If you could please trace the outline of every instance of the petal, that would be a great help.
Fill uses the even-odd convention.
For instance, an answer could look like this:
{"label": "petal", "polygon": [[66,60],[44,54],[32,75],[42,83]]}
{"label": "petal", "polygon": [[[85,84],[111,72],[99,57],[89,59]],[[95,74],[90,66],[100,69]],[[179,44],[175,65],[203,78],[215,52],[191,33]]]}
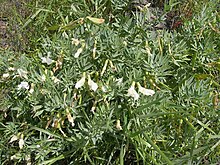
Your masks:
{"label": "petal", "polygon": [[53,62],[52,58],[51,60],[48,56],[46,57],[41,57],[42,63],[46,63],[48,65],[52,64]]}
{"label": "petal", "polygon": [[93,22],[93,23],[100,24],[104,23],[105,20],[101,18],[97,18],[88,16],[86,18]]}
{"label": "petal", "polygon": [[22,149],[24,145],[24,140],[21,138],[19,141],[19,148]]}
{"label": "petal", "polygon": [[143,88],[139,88],[139,92],[140,92],[145,95],[150,96],[154,95],[155,93],[156,92],[150,89],[146,89],[142,87]]}
{"label": "petal", "polygon": [[131,86],[128,90],[128,96],[130,96],[134,98],[134,100],[138,100],[139,99],[139,95],[134,88],[134,86]]}
{"label": "petal", "polygon": [[13,135],[12,138],[11,138],[9,143],[11,143],[19,139],[18,138],[16,135]]}
{"label": "petal", "polygon": [[21,82],[18,86],[18,88],[19,90],[23,88],[23,89],[27,89],[28,90],[29,89],[29,85],[28,82]]}
{"label": "petal", "polygon": [[116,123],[116,129],[118,130],[122,130],[122,128],[120,124],[120,120],[117,120]]}
{"label": "petal", "polygon": [[93,106],[90,111],[93,113],[95,113],[95,111],[96,107],[94,106]]}
{"label": "petal", "polygon": [[34,91],[34,85],[33,88],[32,86],[30,90],[29,91],[31,95]]}
{"label": "petal", "polygon": [[10,157],[11,160],[15,160],[18,159],[16,155],[14,155]]}
{"label": "petal", "polygon": [[42,63],[46,63],[46,58],[45,57],[41,57]]}
{"label": "petal", "polygon": [[72,38],[72,44],[75,44],[73,45],[78,46],[80,42],[78,39]]}
{"label": "petal", "polygon": [[15,71],[15,68],[11,67],[9,67],[8,70],[11,71]]}
{"label": "petal", "polygon": [[139,95],[135,90],[134,94],[133,98],[134,96],[134,100],[138,100],[139,99]]}
{"label": "petal", "polygon": [[74,57],[77,58],[78,58],[81,53],[82,53],[83,49],[84,48],[79,48],[75,54]]}
{"label": "petal", "polygon": [[91,81],[90,75],[88,79],[88,84],[91,90],[96,91],[98,88],[97,82],[96,84],[92,79]]}
{"label": "petal", "polygon": [[154,95],[155,93],[155,91],[150,89],[147,89],[143,87],[138,83],[139,92],[145,95],[150,96]]}
{"label": "petal", "polygon": [[8,73],[6,73],[2,75],[3,78],[7,78],[11,75]]}
{"label": "petal", "polygon": [[75,84],[75,88],[78,89],[80,88],[84,85],[85,81],[85,76],[84,76]]}

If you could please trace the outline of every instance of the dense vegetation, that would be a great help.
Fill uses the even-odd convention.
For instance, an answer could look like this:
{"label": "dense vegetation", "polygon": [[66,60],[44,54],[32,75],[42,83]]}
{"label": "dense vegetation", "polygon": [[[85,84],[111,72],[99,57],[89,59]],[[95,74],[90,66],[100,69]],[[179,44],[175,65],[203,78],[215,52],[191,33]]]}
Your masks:
{"label": "dense vegetation", "polygon": [[[188,1],[171,0],[169,2],[160,1],[152,7],[146,4],[132,8],[130,0],[40,0],[16,2],[9,10],[5,9],[1,17],[7,20],[9,36],[7,40],[8,46],[1,47],[0,67],[0,165],[13,164],[126,164],[215,164],[220,163],[220,108],[218,103],[220,87],[220,39],[220,25],[219,4],[218,0]],[[156,28],[162,21],[166,27]],[[171,19],[168,13],[174,13]],[[0,3],[8,4],[7,0]]]}

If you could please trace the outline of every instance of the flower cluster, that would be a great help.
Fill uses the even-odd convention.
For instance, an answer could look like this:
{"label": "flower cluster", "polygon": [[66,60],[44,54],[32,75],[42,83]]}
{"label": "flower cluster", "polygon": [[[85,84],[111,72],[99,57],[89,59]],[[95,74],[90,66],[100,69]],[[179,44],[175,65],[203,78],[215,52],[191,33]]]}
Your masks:
{"label": "flower cluster", "polygon": [[74,55],[75,58],[78,58],[82,52],[85,46],[85,42],[84,44],[85,41],[83,40],[81,41],[77,39],[73,38],[72,39],[72,44],[76,46],[78,46],[81,42],[81,47],[77,49],[77,51]]}
{"label": "flower cluster", "polygon": [[[91,78],[89,74],[88,76],[88,84],[91,90],[93,90],[95,92],[98,88],[97,82],[96,84]],[[83,86],[84,86],[86,79],[86,73],[83,73],[83,77],[75,84],[75,88],[78,89],[82,87]]]}
{"label": "flower cluster", "polygon": [[[141,86],[139,82],[137,83],[138,89],[138,91],[143,94],[147,96],[151,96],[155,94],[155,91],[150,89],[147,89]],[[139,99],[139,95],[135,89],[135,82],[133,82],[131,86],[128,90],[128,94],[127,95],[134,98],[134,100],[138,100]]]}

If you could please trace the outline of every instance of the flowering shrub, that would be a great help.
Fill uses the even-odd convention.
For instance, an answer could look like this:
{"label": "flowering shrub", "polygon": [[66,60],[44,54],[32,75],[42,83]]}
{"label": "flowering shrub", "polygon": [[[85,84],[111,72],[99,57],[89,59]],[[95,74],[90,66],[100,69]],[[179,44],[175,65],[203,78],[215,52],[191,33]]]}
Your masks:
{"label": "flowering shrub", "polygon": [[[124,9],[129,1],[108,1],[103,0],[94,2],[89,0],[85,5],[80,0],[73,3],[67,1],[61,2],[43,2],[36,7],[35,21],[29,20],[25,22],[24,27],[37,25],[36,31],[31,37],[39,42],[32,41],[34,45],[25,53],[8,50],[1,51],[0,64],[1,86],[0,109],[1,113],[0,124],[0,157],[1,164],[154,164],[179,164],[195,163],[200,164],[204,162],[215,163],[219,160],[219,121],[218,116],[219,70],[219,51],[217,47],[219,40],[217,21],[218,16],[215,10],[215,2],[203,7],[197,3],[198,8],[202,9],[193,19],[187,22],[177,31],[156,30],[145,27],[145,13],[136,13],[137,20],[127,17]],[[199,24],[202,20],[205,24]]]}

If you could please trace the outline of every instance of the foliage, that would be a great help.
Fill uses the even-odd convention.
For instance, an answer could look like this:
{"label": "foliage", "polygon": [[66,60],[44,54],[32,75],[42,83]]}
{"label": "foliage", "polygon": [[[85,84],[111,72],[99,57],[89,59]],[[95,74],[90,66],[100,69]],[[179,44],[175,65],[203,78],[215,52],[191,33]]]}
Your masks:
{"label": "foliage", "polygon": [[[218,101],[219,97],[219,74],[220,68],[219,47],[219,16],[217,10],[217,2],[211,1],[205,5],[195,2],[195,12],[190,19],[185,19],[182,27],[175,30],[155,30],[146,25],[146,10],[129,15],[126,9],[130,1],[114,0],[90,0],[60,1],[56,0],[46,1],[39,1],[35,0],[26,4],[31,16],[21,19],[20,28],[29,39],[24,51],[1,50],[0,65],[0,82],[1,86],[0,109],[1,113],[0,120],[0,164],[69,164],[208,164],[217,163],[220,158],[219,138],[220,126]],[[169,5],[175,6],[175,2],[171,0]]]}

